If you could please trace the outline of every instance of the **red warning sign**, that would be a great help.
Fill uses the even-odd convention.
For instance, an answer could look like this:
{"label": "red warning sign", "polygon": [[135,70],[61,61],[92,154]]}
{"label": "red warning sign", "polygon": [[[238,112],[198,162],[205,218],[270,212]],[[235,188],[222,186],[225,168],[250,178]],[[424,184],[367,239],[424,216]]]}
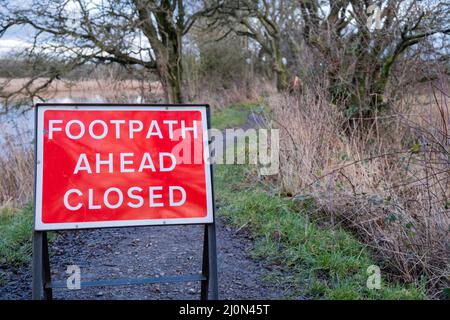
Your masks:
{"label": "red warning sign", "polygon": [[207,132],[207,106],[85,105],[69,105],[39,104],[36,113],[36,169],[35,230],[52,230],[147,225],[208,223],[213,221],[211,174],[209,165],[206,160],[209,154]]}

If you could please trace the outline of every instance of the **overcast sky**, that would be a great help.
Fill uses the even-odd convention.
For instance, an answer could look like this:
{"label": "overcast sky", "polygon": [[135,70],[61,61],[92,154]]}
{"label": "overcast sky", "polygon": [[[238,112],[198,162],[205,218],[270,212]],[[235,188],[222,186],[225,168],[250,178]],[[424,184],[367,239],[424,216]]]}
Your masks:
{"label": "overcast sky", "polygon": [[22,49],[29,45],[29,41],[34,31],[32,27],[26,26],[16,26],[9,29],[0,39],[0,54],[4,54],[12,50],[17,49]]}
{"label": "overcast sky", "polygon": [[[29,44],[35,31],[31,26],[16,26],[9,29],[0,39],[0,55],[8,52],[15,49],[22,49],[25,47],[29,46]],[[14,4],[15,7],[19,7],[24,8],[29,7],[31,4],[29,0],[10,0],[10,3]],[[78,10],[78,6],[76,6],[72,0],[69,0],[65,7],[69,10]],[[94,5],[101,2],[103,0],[89,0]]]}

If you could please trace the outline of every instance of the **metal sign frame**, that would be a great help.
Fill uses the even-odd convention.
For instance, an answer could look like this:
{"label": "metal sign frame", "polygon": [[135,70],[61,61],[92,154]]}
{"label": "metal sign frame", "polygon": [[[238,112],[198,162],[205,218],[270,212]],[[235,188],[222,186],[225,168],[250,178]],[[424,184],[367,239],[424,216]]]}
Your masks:
{"label": "metal sign frame", "polygon": [[[204,223],[189,223],[196,225],[204,225],[204,233],[202,259],[202,274],[168,276],[133,279],[120,279],[89,281],[81,281],[81,287],[110,286],[139,285],[153,283],[190,282],[197,281],[201,281],[201,291],[200,296],[201,300],[218,300],[217,250],[216,248],[215,207],[215,203],[213,177],[213,167],[210,162],[209,167],[209,176],[211,192],[212,210],[212,222]],[[52,230],[36,230],[35,224],[33,227],[33,250],[32,273],[32,298],[35,300],[51,300],[53,297],[53,288],[66,288],[66,282],[62,281],[58,282],[52,281],[51,276],[51,268],[49,258],[49,253],[47,232]],[[201,107],[206,109],[207,130],[211,129],[211,118],[209,105],[205,104],[133,104],[103,103],[43,103],[35,105],[35,128],[34,132],[35,138],[34,144],[35,155],[38,149],[38,111],[39,107],[52,106],[86,106],[99,107],[103,106],[120,107],[157,107],[166,108]],[[35,173],[34,198],[36,203],[38,164],[37,156],[35,156]],[[36,205],[34,211],[36,221]],[[208,145],[210,142],[210,137],[208,136]],[[119,226],[123,228],[128,226]],[[178,224],[170,224],[173,226]],[[205,162],[205,167],[208,166]]]}

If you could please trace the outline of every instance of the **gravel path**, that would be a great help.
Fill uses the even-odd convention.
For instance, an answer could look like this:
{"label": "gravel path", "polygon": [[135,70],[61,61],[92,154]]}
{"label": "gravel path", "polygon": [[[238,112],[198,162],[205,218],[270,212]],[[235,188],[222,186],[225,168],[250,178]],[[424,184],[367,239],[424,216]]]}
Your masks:
{"label": "gravel path", "polygon": [[[200,273],[203,232],[203,226],[186,226],[124,228],[63,232],[50,246],[52,271],[52,280],[65,280],[67,276],[65,272],[68,265],[77,264],[80,268],[83,281],[101,279],[147,277],[167,275]],[[264,265],[264,261],[252,259],[250,254],[253,244],[245,230],[238,231],[224,224],[222,220],[218,218],[217,229],[219,287],[220,299],[280,299],[288,294],[286,288],[263,279],[269,271]],[[191,283],[151,284],[135,286],[91,287],[80,290],[54,289],[54,299],[199,299],[200,287],[198,282]],[[26,267],[6,272],[6,284],[0,288],[0,299],[30,299],[31,271]]]}

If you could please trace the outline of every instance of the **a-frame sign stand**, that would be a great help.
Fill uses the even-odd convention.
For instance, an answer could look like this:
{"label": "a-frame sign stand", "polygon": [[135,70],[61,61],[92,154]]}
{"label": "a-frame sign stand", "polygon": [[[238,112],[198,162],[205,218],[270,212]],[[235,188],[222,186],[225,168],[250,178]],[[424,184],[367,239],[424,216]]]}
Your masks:
{"label": "a-frame sign stand", "polygon": [[[201,281],[201,291],[200,296],[201,300],[218,300],[218,286],[217,265],[216,244],[215,223],[210,224],[205,224],[204,231],[202,274],[196,275],[166,276],[149,278],[102,280],[81,282],[81,289],[84,287],[107,286],[142,285],[142,284],[180,282],[186,282]],[[33,277],[32,288],[32,298],[35,300],[51,300],[53,296],[53,288],[66,288],[67,284],[63,281],[56,282],[51,280],[51,272],[49,258],[47,235],[47,231],[34,231],[33,236],[33,256],[32,273]]]}
{"label": "a-frame sign stand", "polygon": [[[133,279],[118,279],[90,281],[84,281],[81,279],[81,290],[83,287],[114,286],[137,285],[156,283],[187,282],[201,281],[201,287],[200,300],[218,300],[218,282],[217,263],[216,240],[215,211],[213,180],[213,171],[212,164],[209,164],[211,172],[211,181],[213,208],[213,222],[204,224],[204,232],[202,262],[202,274],[180,275]],[[51,276],[51,270],[49,258],[49,251],[47,231],[39,231],[34,228],[33,235],[32,283],[32,299],[37,300],[52,300],[53,296],[53,289],[58,288],[67,288],[67,281],[52,281]],[[208,106],[207,111],[207,121],[208,129],[210,129],[210,111]],[[37,123],[35,123],[35,135],[37,130]],[[35,150],[37,150],[37,144],[35,138]],[[37,106],[35,121],[37,122]],[[36,184],[35,186],[35,198],[36,196]]]}

